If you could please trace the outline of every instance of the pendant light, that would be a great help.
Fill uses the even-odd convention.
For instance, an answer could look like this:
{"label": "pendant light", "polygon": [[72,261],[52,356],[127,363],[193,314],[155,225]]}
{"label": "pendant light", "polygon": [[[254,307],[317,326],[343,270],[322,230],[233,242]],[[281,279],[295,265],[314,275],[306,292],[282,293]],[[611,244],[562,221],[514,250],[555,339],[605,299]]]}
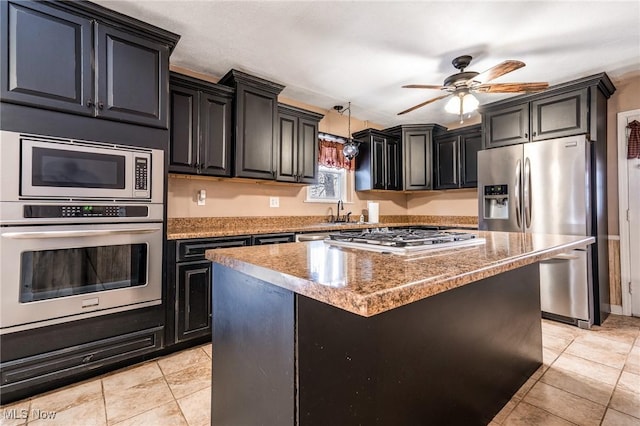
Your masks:
{"label": "pendant light", "polygon": [[347,159],[351,160],[358,155],[359,151],[358,147],[359,143],[351,138],[351,106],[350,101],[345,109],[342,105],[337,105],[332,108],[337,111],[342,115],[346,111],[348,111],[348,131],[347,140],[344,144],[343,149],[343,154]]}

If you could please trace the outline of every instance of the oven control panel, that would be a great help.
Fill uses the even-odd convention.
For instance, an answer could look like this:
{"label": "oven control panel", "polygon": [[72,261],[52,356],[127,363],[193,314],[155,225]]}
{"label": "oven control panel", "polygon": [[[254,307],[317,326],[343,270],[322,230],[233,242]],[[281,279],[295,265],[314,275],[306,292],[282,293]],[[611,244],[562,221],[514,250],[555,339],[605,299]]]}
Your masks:
{"label": "oven control panel", "polygon": [[135,157],[135,191],[141,191],[139,190],[146,191],[148,188],[148,159],[143,157]]}
{"label": "oven control panel", "polygon": [[148,216],[148,206],[142,206],[93,205],[24,205],[24,218],[53,218],[108,217],[120,218],[127,217],[144,217]]}

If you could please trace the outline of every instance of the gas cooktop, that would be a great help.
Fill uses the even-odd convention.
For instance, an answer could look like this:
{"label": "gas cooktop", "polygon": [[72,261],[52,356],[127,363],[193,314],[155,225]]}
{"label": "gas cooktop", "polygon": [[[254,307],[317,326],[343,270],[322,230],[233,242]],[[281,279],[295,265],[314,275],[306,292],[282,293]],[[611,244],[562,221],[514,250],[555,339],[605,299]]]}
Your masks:
{"label": "gas cooktop", "polygon": [[476,234],[466,232],[454,231],[434,230],[403,228],[392,229],[386,228],[375,228],[377,229],[353,230],[347,230],[330,234],[325,243],[336,246],[347,247],[359,249],[402,254],[406,254],[429,250],[483,244],[485,239],[478,238]]}

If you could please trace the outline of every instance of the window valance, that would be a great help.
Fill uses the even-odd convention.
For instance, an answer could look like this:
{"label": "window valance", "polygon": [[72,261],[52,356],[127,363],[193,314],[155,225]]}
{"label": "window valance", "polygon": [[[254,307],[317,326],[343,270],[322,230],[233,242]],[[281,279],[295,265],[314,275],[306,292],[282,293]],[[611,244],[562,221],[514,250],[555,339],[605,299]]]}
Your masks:
{"label": "window valance", "polygon": [[323,133],[319,133],[319,142],[318,163],[326,167],[339,168],[350,170],[355,170],[355,159],[350,160],[343,155],[343,144],[347,139],[337,136]]}

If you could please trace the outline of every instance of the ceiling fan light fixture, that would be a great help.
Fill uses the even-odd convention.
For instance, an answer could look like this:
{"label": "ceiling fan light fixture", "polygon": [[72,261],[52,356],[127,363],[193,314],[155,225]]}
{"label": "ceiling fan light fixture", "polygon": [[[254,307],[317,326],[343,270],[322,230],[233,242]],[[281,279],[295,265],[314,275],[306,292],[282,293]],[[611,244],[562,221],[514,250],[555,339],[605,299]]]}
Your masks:
{"label": "ceiling fan light fixture", "polygon": [[479,101],[478,100],[473,94],[469,93],[468,93],[462,98],[463,106],[463,114],[471,113],[477,109],[479,105]]}
{"label": "ceiling fan light fixture", "polygon": [[475,111],[479,107],[479,102],[473,94],[461,92],[455,95],[449,100],[445,106],[445,111],[454,114],[469,114]]}

